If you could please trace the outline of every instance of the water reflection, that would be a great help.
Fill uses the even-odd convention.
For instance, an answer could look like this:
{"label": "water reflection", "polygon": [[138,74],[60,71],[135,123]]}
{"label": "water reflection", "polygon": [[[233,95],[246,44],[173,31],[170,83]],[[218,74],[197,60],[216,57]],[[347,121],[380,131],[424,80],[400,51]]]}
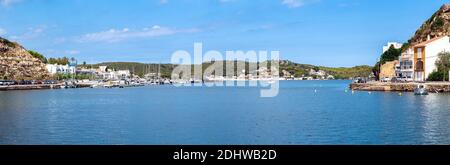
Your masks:
{"label": "water reflection", "polygon": [[117,89],[93,89],[26,91],[16,91],[0,92],[0,144],[450,144],[450,95],[442,94],[431,94],[427,96],[415,96],[411,93],[405,93],[401,96],[396,93],[374,92],[370,95],[366,92],[344,92],[350,81],[283,81],[280,85],[280,92],[277,98],[259,98],[260,88],[230,87],[186,87],[178,88],[165,86]]}
{"label": "water reflection", "polygon": [[424,142],[428,144],[446,144],[450,142],[449,126],[450,118],[450,109],[448,105],[450,105],[450,101],[449,97],[444,96],[448,94],[431,94],[422,98],[422,100],[420,110],[422,110],[422,114],[424,122],[423,127],[424,130],[423,133]]}

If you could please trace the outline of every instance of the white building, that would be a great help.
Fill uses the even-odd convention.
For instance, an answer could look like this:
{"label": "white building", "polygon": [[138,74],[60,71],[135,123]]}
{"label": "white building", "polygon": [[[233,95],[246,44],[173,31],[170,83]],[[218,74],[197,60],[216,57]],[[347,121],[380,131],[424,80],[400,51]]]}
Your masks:
{"label": "white building", "polygon": [[107,66],[99,66],[98,71],[99,72],[107,72]]}
{"label": "white building", "polygon": [[52,74],[62,73],[63,74],[74,74],[76,71],[76,67],[74,66],[65,65],[51,64],[46,64],[46,67],[49,73]]}
{"label": "white building", "polygon": [[396,66],[396,76],[398,80],[403,81],[413,81],[414,73],[414,53],[413,49],[410,48],[403,52],[399,58],[399,62]]}
{"label": "white building", "polygon": [[450,38],[447,36],[443,36],[431,39],[428,36],[428,40],[424,42],[418,44],[413,47],[414,53],[413,57],[414,65],[414,80],[417,81],[425,81],[431,73],[437,69],[435,63],[438,58],[438,54],[442,52],[446,52],[450,51]]}
{"label": "white building", "polygon": [[120,70],[116,71],[117,78],[119,79],[123,79],[130,78],[131,74],[129,70]]}
{"label": "white building", "polygon": [[325,77],[327,73],[326,72],[322,70],[316,71],[314,69],[310,69],[309,75],[312,75],[317,76],[318,79],[324,79],[327,77]]}
{"label": "white building", "polygon": [[387,45],[383,46],[383,53],[384,53],[388,50],[390,50],[388,49],[392,46],[397,49],[400,49],[403,45],[403,44],[395,42],[388,42]]}
{"label": "white building", "polygon": [[104,72],[100,72],[100,76],[104,79],[113,80],[117,80],[130,78],[131,74],[129,70],[120,70],[118,71],[112,71]]}

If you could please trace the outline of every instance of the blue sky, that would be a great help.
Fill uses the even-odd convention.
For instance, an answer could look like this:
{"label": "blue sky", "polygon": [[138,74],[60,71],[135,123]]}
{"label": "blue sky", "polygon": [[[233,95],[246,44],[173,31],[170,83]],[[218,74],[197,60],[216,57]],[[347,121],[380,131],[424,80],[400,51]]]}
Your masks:
{"label": "blue sky", "polygon": [[389,41],[406,42],[420,26],[427,19],[442,5],[450,0],[280,0],[84,0],[0,0],[0,36],[19,42],[28,49],[39,51],[49,57],[70,56],[89,63],[112,61],[169,62],[172,53],[177,50],[185,50],[192,51],[194,42],[202,42],[204,51],[211,50],[218,50],[223,52],[227,50],[279,50],[282,58],[301,63],[329,66],[339,66],[372,65],[381,53],[382,46]]}

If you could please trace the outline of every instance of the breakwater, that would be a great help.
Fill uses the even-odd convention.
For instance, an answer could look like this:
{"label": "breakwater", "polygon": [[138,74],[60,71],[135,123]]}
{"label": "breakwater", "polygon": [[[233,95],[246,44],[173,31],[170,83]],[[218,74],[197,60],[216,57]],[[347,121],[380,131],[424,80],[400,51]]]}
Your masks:
{"label": "breakwater", "polygon": [[61,85],[59,84],[37,84],[33,85],[14,85],[4,86],[0,86],[0,91],[15,90],[33,90],[50,89],[60,89],[61,87]]}
{"label": "breakwater", "polygon": [[353,83],[349,85],[350,90],[369,91],[391,91],[396,92],[394,91],[401,92],[414,92],[414,89],[419,85],[424,85],[427,90],[431,92],[446,93],[450,93],[450,82],[438,82],[416,83],[390,83],[374,82],[371,82],[367,83]]}

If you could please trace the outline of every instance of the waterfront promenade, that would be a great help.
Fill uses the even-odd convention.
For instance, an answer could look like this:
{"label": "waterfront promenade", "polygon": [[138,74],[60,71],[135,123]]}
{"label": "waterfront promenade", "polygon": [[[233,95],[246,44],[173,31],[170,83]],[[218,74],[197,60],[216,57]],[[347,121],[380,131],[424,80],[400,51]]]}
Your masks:
{"label": "waterfront promenade", "polygon": [[376,82],[372,81],[374,82],[362,83],[351,83],[350,85],[350,89],[352,90],[367,91],[383,91],[404,92],[414,92],[414,89],[419,85],[424,85],[427,90],[434,93],[450,93],[450,82],[427,82],[423,83],[413,82],[403,83],[381,82]]}

